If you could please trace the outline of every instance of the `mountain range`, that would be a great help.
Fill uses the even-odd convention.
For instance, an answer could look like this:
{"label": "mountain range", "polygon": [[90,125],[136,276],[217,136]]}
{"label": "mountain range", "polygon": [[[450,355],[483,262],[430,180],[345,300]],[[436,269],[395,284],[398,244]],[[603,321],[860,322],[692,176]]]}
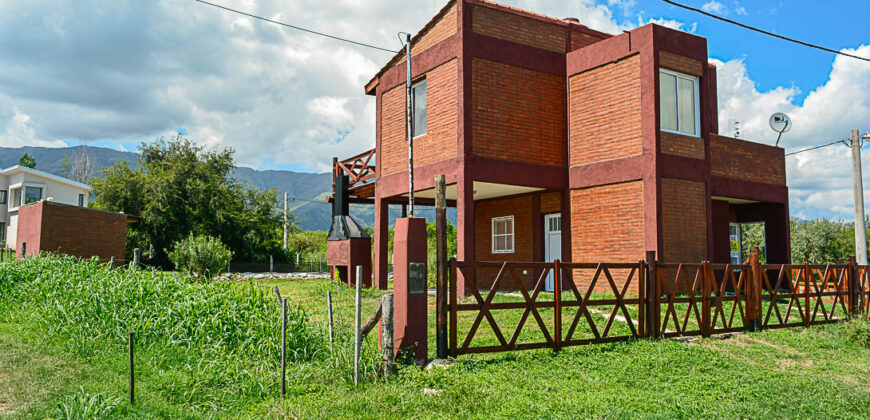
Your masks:
{"label": "mountain range", "polygon": [[[245,167],[236,167],[232,176],[254,187],[262,189],[274,188],[279,191],[279,204],[283,199],[283,192],[287,192],[290,199],[288,208],[295,219],[295,223],[303,230],[328,230],[331,224],[331,205],[325,202],[325,197],[332,192],[331,173],[311,173],[280,170],[261,170]],[[36,160],[36,169],[60,176],[65,176],[67,171],[64,165],[65,160],[71,162],[81,155],[85,149],[94,172],[98,174],[100,169],[113,165],[117,162],[126,161],[134,168],[138,166],[138,153],[101,147],[79,146],[61,148],[29,147],[9,148],[0,147],[0,169],[16,165],[23,154],[27,153]],[[371,227],[374,223],[374,209],[372,205],[351,205],[351,214],[359,223]],[[418,212],[418,216],[434,221],[434,209],[424,207]],[[391,224],[394,219],[400,216],[400,209],[395,208],[390,211]],[[448,218],[455,223],[455,209],[448,209]]]}

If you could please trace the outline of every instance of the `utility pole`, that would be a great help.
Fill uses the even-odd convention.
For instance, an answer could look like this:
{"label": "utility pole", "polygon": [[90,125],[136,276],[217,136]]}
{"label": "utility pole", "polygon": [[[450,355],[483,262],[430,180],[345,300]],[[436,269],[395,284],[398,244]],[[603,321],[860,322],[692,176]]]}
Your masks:
{"label": "utility pole", "polygon": [[286,251],[288,248],[289,235],[288,222],[288,196],[287,192],[284,192],[283,220],[283,249]]}
{"label": "utility pole", "polygon": [[864,203],[861,157],[861,139],[858,129],[852,129],[850,135],[852,156],[853,176],[854,184],[853,189],[855,217],[855,250],[857,261],[859,265],[867,265],[866,233]]}
{"label": "utility pole", "polygon": [[406,34],[405,48],[406,52],[406,61],[407,75],[406,90],[407,95],[406,104],[407,124],[408,146],[409,170],[409,217],[414,217],[414,188],[413,155],[413,144],[412,119],[413,115],[412,92],[412,77],[411,54],[411,34]]}

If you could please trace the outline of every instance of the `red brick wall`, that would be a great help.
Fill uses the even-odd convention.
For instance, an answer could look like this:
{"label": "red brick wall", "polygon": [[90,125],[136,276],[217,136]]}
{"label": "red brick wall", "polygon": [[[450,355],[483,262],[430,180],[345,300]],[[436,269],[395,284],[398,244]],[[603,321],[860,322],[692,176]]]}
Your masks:
{"label": "red brick wall", "polygon": [[[18,211],[17,234],[15,247],[16,253],[20,258],[22,255],[22,248],[26,253],[26,255],[38,255],[40,248],[42,221],[43,202],[39,202],[31,205],[20,207]],[[26,243],[26,247],[22,246]]]}
{"label": "red brick wall", "polygon": [[659,66],[665,68],[691,75],[700,76],[703,74],[703,63],[697,60],[666,51],[659,51]]}
{"label": "red brick wall", "polygon": [[472,13],[472,26],[474,32],[493,37],[507,40],[556,52],[565,52],[566,37],[564,27],[558,24],[546,22],[485,6],[475,6]]}
{"label": "red brick wall", "polygon": [[[528,262],[534,260],[533,241],[533,195],[525,195],[479,201],[475,201],[475,254],[478,261],[515,261]],[[492,253],[492,218],[504,216],[514,216],[514,253]],[[499,269],[481,269],[476,272],[478,287],[485,289],[490,288],[497,274]],[[528,290],[534,286],[535,276],[531,271],[525,273],[519,269],[518,274]],[[499,290],[514,290],[518,289],[510,276],[506,280],[511,279],[500,286]]]}
{"label": "red brick wall", "polygon": [[[119,262],[125,259],[127,223],[125,215],[86,208],[46,202],[42,202],[29,207],[41,207],[41,211],[25,212],[20,220],[22,226],[41,223],[39,249],[43,252],[56,252],[73,256],[86,258],[97,256],[106,261],[113,257]],[[33,217],[41,215],[41,222]],[[28,255],[32,247],[28,242]]]}
{"label": "red brick wall", "polygon": [[572,76],[569,83],[570,94],[569,115],[569,154],[571,166],[581,165],[638,155],[642,153],[641,127],[641,88],[639,58],[635,55],[617,63],[609,64]]}
{"label": "red brick wall", "polygon": [[[457,123],[457,84],[458,78],[457,61],[453,59],[426,73],[427,87],[427,134],[416,138],[414,142],[415,167],[453,158],[457,155],[458,128]],[[401,85],[384,93],[382,97],[380,166],[381,176],[407,171],[408,162],[407,153],[405,109],[406,99],[405,85]]]}
{"label": "red brick wall", "polygon": [[603,39],[598,37],[576,30],[571,30],[571,51],[573,51],[587,46],[602,40]]}
{"label": "red brick wall", "polygon": [[457,32],[458,26],[458,18],[457,5],[453,4],[448,10],[412,47],[412,54],[417,54],[422,52],[441,41],[445,40]]}
{"label": "red brick wall", "polygon": [[707,219],[705,182],[664,178],[661,181],[662,218],[663,258],[666,263],[697,263],[707,259]]}
{"label": "red brick wall", "polygon": [[556,166],[562,166],[564,162],[565,147],[564,140],[565,96],[564,79],[558,76],[534,71],[481,59],[474,59],[472,66],[472,110],[473,154],[477,156]]}
{"label": "red brick wall", "polygon": [[[643,185],[642,181],[629,182],[571,190],[571,215],[570,219],[572,256],[573,262],[636,262],[644,258],[644,222]],[[594,270],[575,270],[572,274],[575,284],[584,292],[590,286]],[[614,270],[611,274],[620,289],[628,275],[628,271]],[[602,293],[613,293],[605,277],[596,282],[595,291]],[[627,294],[632,295],[636,294],[635,287]]]}
{"label": "red brick wall", "polygon": [[716,176],[763,183],[782,185],[786,185],[785,161],[783,149],[752,142],[735,139],[713,134],[710,139],[711,149],[711,174]]}
{"label": "red brick wall", "polygon": [[705,159],[705,150],[703,138],[694,137],[661,131],[661,152],[665,154],[669,154],[698,159]]}
{"label": "red brick wall", "polygon": [[562,193],[559,191],[553,191],[551,192],[542,193],[541,196],[540,212],[544,214],[561,212],[561,197]]}

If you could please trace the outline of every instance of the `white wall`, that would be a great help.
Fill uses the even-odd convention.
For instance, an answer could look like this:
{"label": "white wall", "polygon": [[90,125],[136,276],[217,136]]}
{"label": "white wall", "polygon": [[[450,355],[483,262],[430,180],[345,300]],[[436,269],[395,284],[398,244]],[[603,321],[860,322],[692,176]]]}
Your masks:
{"label": "white wall", "polygon": [[6,176],[0,174],[0,189],[8,190],[8,201],[10,205],[6,206],[0,205],[0,222],[6,222],[7,226],[6,241],[6,246],[13,249],[16,245],[17,233],[17,219],[18,207],[11,205],[13,198],[12,189],[28,186],[39,187],[43,189],[42,196],[43,200],[50,198],[54,202],[72,205],[78,205],[79,194],[84,194],[84,206],[88,205],[89,192],[88,190],[47,178],[32,174],[20,172]]}

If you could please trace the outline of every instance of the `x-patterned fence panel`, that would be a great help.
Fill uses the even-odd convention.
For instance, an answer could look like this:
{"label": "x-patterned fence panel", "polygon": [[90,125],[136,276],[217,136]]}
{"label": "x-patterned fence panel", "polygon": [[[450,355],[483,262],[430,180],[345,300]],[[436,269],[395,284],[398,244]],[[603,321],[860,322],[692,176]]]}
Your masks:
{"label": "x-patterned fence panel", "polygon": [[[542,348],[560,349],[569,346],[620,341],[642,337],[709,336],[715,333],[803,326],[836,322],[850,316],[870,311],[870,267],[857,265],[853,260],[848,264],[760,264],[756,253],[744,264],[714,264],[710,262],[670,264],[656,262],[654,253],[648,253],[647,258],[636,263],[478,262],[450,261],[448,317],[449,352],[454,357],[461,354]],[[470,296],[458,296],[457,281],[460,274]]]}

